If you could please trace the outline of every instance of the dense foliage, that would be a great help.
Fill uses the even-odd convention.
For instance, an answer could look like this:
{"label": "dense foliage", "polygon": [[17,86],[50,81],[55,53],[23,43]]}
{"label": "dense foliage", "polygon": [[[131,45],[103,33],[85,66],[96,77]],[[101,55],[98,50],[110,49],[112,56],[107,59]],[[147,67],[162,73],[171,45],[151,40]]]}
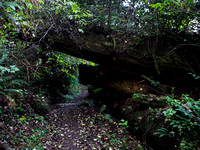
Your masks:
{"label": "dense foliage", "polygon": [[[72,99],[66,99],[65,94],[69,94],[73,96],[81,92],[78,82],[78,64],[85,61],[57,52],[53,52],[45,47],[41,47],[37,44],[41,43],[42,38],[33,44],[30,36],[34,38],[38,31],[37,26],[41,31],[41,24],[45,26],[42,17],[46,17],[49,15],[41,14],[48,11],[43,9],[43,5],[57,5],[50,0],[48,3],[41,1],[22,1],[6,1],[0,2],[0,148],[9,148],[9,144],[15,147],[28,148],[32,149],[35,148],[42,148],[42,139],[47,135],[47,131],[46,127],[47,123],[41,115],[46,116],[49,110],[49,102],[56,103]],[[71,3],[62,10],[66,9],[69,15],[73,13],[73,9],[70,7],[76,7],[76,3]],[[26,130],[30,128],[34,123],[36,125],[29,135]],[[61,8],[52,9],[56,15]]]}
{"label": "dense foliage", "polygon": [[111,27],[111,28],[120,32],[124,32],[124,31],[132,33],[136,33],[138,37],[138,35],[150,35],[154,34],[157,35],[161,34],[167,30],[169,30],[173,28],[181,30],[194,30],[194,27],[197,31],[199,28],[198,24],[199,18],[199,4],[191,0],[185,1],[172,1],[166,0],[156,1],[158,0],[149,1],[145,0],[145,1],[141,0],[135,1],[131,0],[121,1],[106,0],[100,1],[96,0],[92,1],[85,1],[79,0],[80,6],[91,10],[95,16],[92,23],[103,28],[107,28]]}
{"label": "dense foliage", "polygon": [[199,147],[199,132],[198,132],[200,128],[200,104],[199,100],[195,100],[191,98],[187,95],[182,95],[181,99],[177,99],[172,96],[168,96],[166,97],[166,101],[168,105],[168,107],[162,110],[162,114],[165,116],[165,120],[166,122],[165,127],[161,127],[163,128],[156,130],[158,131],[153,134],[159,134],[160,137],[167,136],[174,139],[176,142],[176,146],[175,144],[176,149],[194,149],[198,147]]}
{"label": "dense foliage", "polygon": [[[191,49],[199,50],[200,10],[200,3],[192,0],[133,0],[49,0],[18,0],[14,1],[6,0],[0,2],[0,128],[2,128],[1,123],[11,126],[13,124],[22,125],[27,119],[27,122],[39,122],[44,120],[40,116],[34,115],[30,118],[31,114],[36,113],[40,115],[44,115],[49,111],[48,102],[55,103],[68,101],[81,91],[78,81],[78,64],[83,63],[95,64],[55,51],[52,47],[57,36],[68,40],[81,50],[82,46],[80,39],[81,35],[94,33],[103,35],[112,42],[117,53],[125,52],[130,55],[134,54],[129,48],[134,45],[139,49],[144,45],[151,48],[144,53],[142,50],[136,53],[143,59],[152,61],[159,76],[162,69],[158,66],[160,62],[168,62],[168,59],[164,60],[156,53],[168,50],[166,58],[171,58],[171,54],[174,54],[173,60],[178,63],[180,68],[184,68],[188,72],[188,76],[193,76],[197,81],[199,78],[199,60],[198,55],[187,55]],[[179,100],[172,97],[166,97],[167,101],[168,107],[162,112],[166,118],[167,126],[160,129],[157,133],[161,134],[166,133],[176,139],[177,143],[177,148],[197,148],[199,143],[199,115],[200,107],[199,100],[195,100],[184,94]],[[33,148],[37,145],[41,137],[32,141],[23,134],[22,138],[29,143],[28,147]],[[6,132],[0,131],[0,138],[5,144],[11,135]],[[180,53],[184,53],[182,59],[178,58],[175,50],[181,46],[187,46]],[[12,144],[15,145],[19,144],[18,135],[12,135]],[[127,121],[123,121],[121,125],[128,127]],[[149,42],[147,46],[143,42],[144,39]],[[46,134],[46,130],[42,128],[42,133]],[[152,84],[156,86],[160,83],[154,82]],[[38,129],[32,131],[38,133]],[[145,56],[150,54],[151,58]],[[196,91],[200,91],[197,87]],[[152,43],[151,39],[154,39]]]}

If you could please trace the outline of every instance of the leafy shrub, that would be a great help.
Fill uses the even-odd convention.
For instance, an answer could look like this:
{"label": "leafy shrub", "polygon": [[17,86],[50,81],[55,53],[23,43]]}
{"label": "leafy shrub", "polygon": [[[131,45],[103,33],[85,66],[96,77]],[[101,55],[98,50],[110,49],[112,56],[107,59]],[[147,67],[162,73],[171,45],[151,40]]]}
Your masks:
{"label": "leafy shrub", "polygon": [[0,93],[4,95],[4,96],[8,96],[8,95],[10,96],[14,94],[12,93],[17,93],[21,95],[23,95],[22,90],[21,88],[20,90],[20,86],[22,86],[22,84],[27,83],[22,80],[16,79],[15,80],[14,76],[19,70],[15,65],[11,65],[8,67],[0,66],[0,72],[1,76],[0,77]]}
{"label": "leafy shrub", "polygon": [[95,89],[92,91],[96,94],[101,92],[102,90],[102,88],[96,88],[98,89]]}
{"label": "leafy shrub", "polygon": [[121,125],[122,125],[124,129],[128,128],[129,126],[128,125],[128,121],[126,121],[123,119],[121,119],[121,123],[118,124]]}
{"label": "leafy shrub", "polygon": [[[77,92],[79,89],[78,90],[79,85],[77,80],[78,70],[78,60],[75,58],[62,53],[58,53],[56,54],[53,52],[46,52],[45,56],[43,53],[43,58],[40,63],[40,70],[35,73],[34,75],[35,77],[32,85],[38,87],[38,88],[36,92],[40,92],[42,88],[43,93],[49,98],[51,103],[63,102],[66,98],[65,95],[73,94],[73,92]],[[75,87],[74,85],[76,85],[76,89]]]}
{"label": "leafy shrub", "polygon": [[197,101],[189,97],[189,95],[182,95],[182,99],[177,99],[168,96],[166,97],[167,103],[169,107],[162,112],[166,118],[165,119],[166,122],[169,123],[170,127],[173,131],[171,131],[171,134],[175,132],[175,136],[177,139],[178,144],[175,146],[177,146],[181,149],[191,149],[199,147],[200,139],[199,140],[200,132],[200,101]]}

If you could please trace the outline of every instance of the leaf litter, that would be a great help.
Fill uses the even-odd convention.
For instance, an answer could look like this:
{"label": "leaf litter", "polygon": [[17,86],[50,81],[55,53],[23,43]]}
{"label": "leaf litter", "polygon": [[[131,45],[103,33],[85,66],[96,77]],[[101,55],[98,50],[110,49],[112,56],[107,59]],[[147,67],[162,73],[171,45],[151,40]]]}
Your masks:
{"label": "leaf litter", "polygon": [[107,120],[101,112],[100,108],[94,107],[89,107],[82,105],[64,105],[64,107],[53,107],[51,111],[48,115],[50,119],[49,123],[50,137],[51,138],[47,137],[51,140],[46,143],[47,149],[51,149],[84,150],[97,150],[108,149],[112,150],[125,149],[142,149],[140,142],[131,136],[132,135],[125,130],[123,126],[119,125],[120,121],[116,119],[112,118],[113,121]]}
{"label": "leaf litter", "polygon": [[33,116],[26,115],[14,117],[8,116],[9,124],[4,124],[0,131],[0,149],[2,147],[6,149],[37,149],[52,150],[56,149],[63,150],[103,150],[101,149],[117,150],[126,149],[131,150],[138,149],[138,150],[142,149],[140,142],[133,137],[122,127],[124,126],[119,125],[120,121],[114,118],[110,119],[106,119],[100,108],[94,106],[92,107],[81,105],[81,101],[87,101],[87,99],[82,100],[80,99],[77,101],[73,101],[74,105],[62,104],[64,105],[52,105],[49,114],[45,117],[49,119],[47,119],[32,112]]}

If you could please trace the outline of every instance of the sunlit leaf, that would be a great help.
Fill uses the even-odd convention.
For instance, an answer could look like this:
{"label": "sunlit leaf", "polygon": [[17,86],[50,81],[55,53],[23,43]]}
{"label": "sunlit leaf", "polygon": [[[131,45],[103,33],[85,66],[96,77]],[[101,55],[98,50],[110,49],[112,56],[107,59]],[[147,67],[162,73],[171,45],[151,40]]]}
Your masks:
{"label": "sunlit leaf", "polygon": [[83,33],[85,32],[81,29],[79,29],[77,30],[81,33]]}

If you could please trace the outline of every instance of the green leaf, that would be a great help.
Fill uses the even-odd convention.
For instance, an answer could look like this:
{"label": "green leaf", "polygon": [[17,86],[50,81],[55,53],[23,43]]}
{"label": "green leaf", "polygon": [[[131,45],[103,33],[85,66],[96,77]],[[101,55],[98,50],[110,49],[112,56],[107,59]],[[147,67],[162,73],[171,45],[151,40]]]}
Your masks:
{"label": "green leaf", "polygon": [[20,85],[24,84],[29,85],[27,82],[19,79],[17,79],[12,81],[11,80],[10,85]]}
{"label": "green leaf", "polygon": [[106,109],[106,105],[102,105],[100,112],[101,111],[102,112]]}
{"label": "green leaf", "polygon": [[18,93],[21,95],[23,95],[22,90],[20,89],[6,89],[5,91],[11,92]]}
{"label": "green leaf", "polygon": [[4,95],[5,96],[8,94],[4,93],[6,92],[0,91],[0,93]]}
{"label": "green leaf", "polygon": [[162,138],[160,137],[166,136],[166,134],[162,134],[158,137]]}
{"label": "green leaf", "polygon": [[81,33],[83,33],[85,32],[81,29],[79,29],[77,30]]}
{"label": "green leaf", "polygon": [[22,7],[20,6],[16,3],[15,6],[19,8],[21,11],[22,9]]}
{"label": "green leaf", "polygon": [[43,4],[44,4],[44,1],[43,0],[39,0],[40,3]]}
{"label": "green leaf", "polygon": [[122,122],[125,122],[125,120],[123,119],[119,120]]}
{"label": "green leaf", "polygon": [[4,115],[3,114],[3,113],[1,109],[0,110],[0,114]]}
{"label": "green leaf", "polygon": [[152,133],[156,135],[157,134],[162,134],[162,132],[154,132],[156,133]]}
{"label": "green leaf", "polygon": [[15,10],[15,3],[13,2],[8,2],[10,3],[9,6],[11,9]]}
{"label": "green leaf", "polygon": [[166,128],[162,127],[163,128],[158,129],[159,132],[159,130],[162,131],[168,132],[168,130]]}
{"label": "green leaf", "polygon": [[108,120],[111,118],[111,115],[109,114],[105,114],[104,117],[107,121]]}
{"label": "green leaf", "polygon": [[195,108],[200,111],[200,107],[198,105],[194,105]]}

